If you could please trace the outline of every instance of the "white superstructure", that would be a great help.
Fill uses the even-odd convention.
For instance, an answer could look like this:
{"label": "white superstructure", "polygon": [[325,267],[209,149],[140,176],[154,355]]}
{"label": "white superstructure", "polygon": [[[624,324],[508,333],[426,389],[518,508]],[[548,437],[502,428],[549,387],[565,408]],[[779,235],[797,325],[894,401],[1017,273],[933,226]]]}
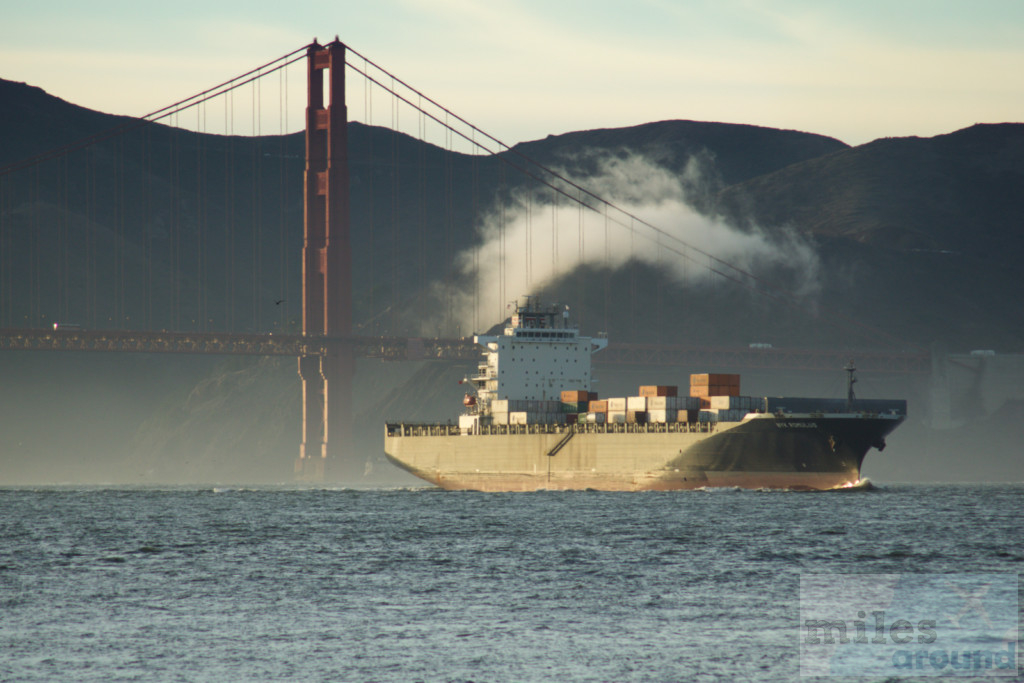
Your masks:
{"label": "white superstructure", "polygon": [[578,327],[569,325],[567,307],[541,307],[528,299],[524,305],[516,302],[514,313],[502,335],[476,335],[474,341],[487,349],[477,375],[472,378],[476,391],[476,413],[490,414],[492,402],[498,400],[521,401],[560,401],[561,392],[569,390],[589,391],[591,386],[591,354],[606,347],[607,339],[580,336]]}

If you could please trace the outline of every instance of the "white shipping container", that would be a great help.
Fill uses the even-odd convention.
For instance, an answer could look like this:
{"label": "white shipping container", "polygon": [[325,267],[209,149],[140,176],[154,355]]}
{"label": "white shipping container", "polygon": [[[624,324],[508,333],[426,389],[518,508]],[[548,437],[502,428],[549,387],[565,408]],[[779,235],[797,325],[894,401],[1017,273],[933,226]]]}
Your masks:
{"label": "white shipping container", "polygon": [[491,420],[492,424],[505,425],[509,424],[509,412],[491,412]]}
{"label": "white shipping container", "polygon": [[626,411],[615,411],[609,410],[607,420],[608,423],[613,423],[624,424],[626,421]]}
{"label": "white shipping container", "polygon": [[682,399],[687,397],[665,396],[654,396],[652,397],[647,397],[647,410],[677,410],[681,408],[685,409]]}
{"label": "white shipping container", "polygon": [[675,422],[677,419],[678,411],[673,409],[663,409],[659,410],[648,410],[648,422],[662,424],[669,422]]}
{"label": "white shipping container", "polygon": [[491,401],[490,407],[492,413],[499,412],[507,413],[509,410],[509,405],[510,401],[507,399],[495,399]]}
{"label": "white shipping container", "polygon": [[647,411],[647,397],[635,396],[627,398],[626,411]]}
{"label": "white shipping container", "polygon": [[627,402],[625,398],[608,398],[608,412],[625,412],[627,409]]}
{"label": "white shipping container", "polygon": [[737,410],[748,411],[751,409],[753,398],[745,396],[712,396],[710,399],[710,406],[712,409],[725,410]]}

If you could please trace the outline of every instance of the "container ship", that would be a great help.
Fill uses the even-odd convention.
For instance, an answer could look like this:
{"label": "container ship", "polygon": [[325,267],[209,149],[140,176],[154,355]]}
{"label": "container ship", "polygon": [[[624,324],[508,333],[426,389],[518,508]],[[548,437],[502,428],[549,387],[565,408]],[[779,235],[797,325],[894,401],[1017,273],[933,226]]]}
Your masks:
{"label": "container ship", "polygon": [[542,306],[528,300],[517,304],[502,333],[473,337],[484,350],[477,374],[471,378],[458,424],[386,423],[384,452],[392,463],[433,484],[450,490],[513,491],[592,489],[612,491],[670,490],[724,487],[819,490],[857,486],[863,461],[870,448],[884,449],[885,439],[906,417],[906,400],[857,399],[853,391],[855,367],[847,365],[848,389],[845,399],[742,396],[739,374],[692,373],[687,393],[672,385],[640,385],[637,395],[602,399],[592,390],[591,356],[607,346],[607,338],[582,336],[569,322],[568,307]]}

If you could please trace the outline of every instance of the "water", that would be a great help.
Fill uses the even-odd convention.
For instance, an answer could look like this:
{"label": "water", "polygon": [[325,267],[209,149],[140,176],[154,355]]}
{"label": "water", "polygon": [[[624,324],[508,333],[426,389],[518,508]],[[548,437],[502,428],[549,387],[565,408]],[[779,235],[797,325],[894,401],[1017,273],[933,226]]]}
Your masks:
{"label": "water", "polygon": [[884,486],[877,490],[825,493],[763,492],[730,490],[640,494],[584,492],[493,494],[429,490],[0,489],[0,681],[266,681],[584,681],[793,680],[799,677],[798,590],[800,573],[1017,573],[1024,565],[1019,515],[1024,506],[1024,485],[1007,486]]}

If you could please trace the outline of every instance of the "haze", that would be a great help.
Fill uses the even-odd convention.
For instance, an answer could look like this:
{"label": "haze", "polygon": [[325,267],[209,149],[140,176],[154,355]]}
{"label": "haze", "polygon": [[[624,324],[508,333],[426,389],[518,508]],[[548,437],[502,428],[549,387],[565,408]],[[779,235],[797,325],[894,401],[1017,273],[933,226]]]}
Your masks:
{"label": "haze", "polygon": [[[81,2],[58,0],[48,3],[8,3],[0,29],[0,76],[33,84],[76,104],[108,113],[141,116],[242,73],[318,38],[323,43],[336,36],[470,121],[509,144],[564,132],[677,118],[754,124],[826,134],[854,145],[887,136],[932,136],[978,123],[1018,120],[1024,101],[1018,75],[1024,71],[1024,5],[1016,0],[863,2],[712,0],[673,2],[664,0],[547,2],[532,0],[488,3],[459,0],[387,0],[365,3],[310,2],[287,6],[268,1],[203,3],[191,0],[169,3]],[[262,131],[298,130],[303,103],[301,66],[291,82],[286,125],[276,110],[263,112]]]}

